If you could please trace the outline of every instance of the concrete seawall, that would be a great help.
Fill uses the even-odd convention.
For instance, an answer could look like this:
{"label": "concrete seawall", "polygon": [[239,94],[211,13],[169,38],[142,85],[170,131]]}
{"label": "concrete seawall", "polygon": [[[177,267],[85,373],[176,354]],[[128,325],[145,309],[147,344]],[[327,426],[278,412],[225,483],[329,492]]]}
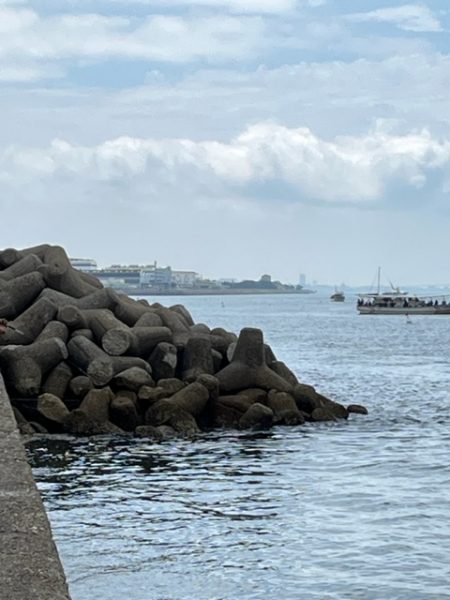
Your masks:
{"label": "concrete seawall", "polygon": [[0,598],[7,600],[70,600],[67,584],[42,501],[26,458],[25,452],[1,374],[0,375],[0,557]]}

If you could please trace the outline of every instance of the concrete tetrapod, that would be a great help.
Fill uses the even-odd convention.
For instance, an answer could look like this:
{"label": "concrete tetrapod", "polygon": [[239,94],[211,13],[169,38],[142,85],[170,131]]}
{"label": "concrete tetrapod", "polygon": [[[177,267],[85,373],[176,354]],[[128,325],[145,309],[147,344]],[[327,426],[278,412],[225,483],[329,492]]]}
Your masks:
{"label": "concrete tetrapod", "polygon": [[275,360],[268,364],[271,370],[272,370],[289,383],[293,386],[297,385],[299,383],[297,378],[295,374],[290,370],[284,362]]}
{"label": "concrete tetrapod", "polygon": [[69,333],[67,328],[65,324],[54,320],[50,320],[45,326],[39,334],[35,339],[35,341],[41,341],[55,337],[59,337],[65,343],[67,343],[69,337]]}
{"label": "concrete tetrapod", "polygon": [[2,271],[0,271],[0,278],[6,280],[10,280],[26,274],[31,273],[35,271],[43,264],[39,257],[33,254],[29,254],[11,265]]}
{"label": "concrete tetrapod", "polygon": [[192,435],[200,431],[195,418],[200,415],[207,405],[210,394],[207,388],[202,384],[195,381],[173,395],[173,396],[156,401],[147,411],[145,417],[146,423],[156,425],[167,424],[183,435]]}
{"label": "concrete tetrapod", "polygon": [[184,347],[190,335],[190,330],[188,326],[181,315],[171,311],[169,308],[161,307],[155,310],[162,320],[164,325],[172,331],[173,337],[172,343],[177,347]]}
{"label": "concrete tetrapod", "polygon": [[56,396],[62,400],[64,400],[67,388],[73,376],[72,369],[67,363],[63,361],[54,367],[47,376],[42,386],[42,391]]}
{"label": "concrete tetrapod", "polygon": [[90,328],[94,335],[95,342],[101,346],[103,337],[110,329],[125,329],[127,332],[129,328],[117,318],[111,310],[107,309],[87,309],[87,310],[80,311],[84,318],[88,328]]}
{"label": "concrete tetrapod", "polygon": [[39,295],[39,298],[46,298],[55,304],[58,308],[69,305],[78,307],[80,310],[89,309],[99,309],[104,308],[113,310],[116,302],[117,295],[114,290],[108,288],[98,289],[81,298],[76,298],[62,292],[49,288],[44,288]]}
{"label": "concrete tetrapod", "polygon": [[102,386],[107,385],[114,375],[114,368],[110,357],[99,348],[96,344],[85,337],[80,335],[71,338],[67,344],[70,360],[81,372],[87,374],[95,386]]}
{"label": "concrete tetrapod", "polygon": [[99,289],[81,298],[76,302],[76,306],[82,310],[87,309],[108,309],[113,311],[118,301],[118,295],[114,290],[107,288]]}
{"label": "concrete tetrapod", "polygon": [[162,319],[154,312],[152,310],[148,310],[140,316],[132,328],[143,327],[162,327],[163,325]]}
{"label": "concrete tetrapod", "polygon": [[59,396],[47,392],[39,395],[36,409],[38,414],[36,420],[42,424],[49,432],[63,432],[63,423],[70,413],[67,407]]}
{"label": "concrete tetrapod", "polygon": [[167,327],[136,327],[130,328],[124,326],[112,328],[104,334],[101,341],[103,349],[110,355],[117,356],[128,354],[135,356],[148,356],[157,345],[161,342],[172,342],[172,331]]}
{"label": "concrete tetrapod", "polygon": [[182,365],[182,379],[189,382],[195,381],[198,376],[204,374],[212,375],[214,372],[214,368],[211,343],[211,339],[209,335],[199,334],[195,334],[193,337],[189,338],[184,349]]}
{"label": "concrete tetrapod", "polygon": [[69,383],[69,389],[72,395],[76,398],[80,398],[84,397],[87,393],[93,386],[93,384],[89,377],[84,375],[79,375],[72,378]]}
{"label": "concrete tetrapod", "polygon": [[173,305],[168,309],[171,311],[176,313],[180,316],[181,316],[183,320],[188,327],[195,326],[194,321],[191,315],[185,306],[180,304],[175,304],[177,305]]}
{"label": "concrete tetrapod", "polygon": [[166,342],[161,342],[154,349],[149,358],[149,363],[150,363],[155,381],[159,381],[161,379],[166,379],[175,377],[176,370],[178,362],[177,349],[173,344]]}
{"label": "concrete tetrapod", "polygon": [[305,419],[301,414],[297,407],[294,397],[290,394],[285,392],[278,392],[274,390],[269,391],[267,404],[274,414],[274,421],[288,425],[296,425],[304,423]]}
{"label": "concrete tetrapod", "polygon": [[260,329],[252,328],[243,328],[238,339],[231,363],[216,374],[222,392],[230,393],[250,388],[261,388],[267,390],[273,389],[280,391],[288,392],[292,391],[292,385],[279,376],[268,367],[265,361],[265,352],[264,347],[263,334]]}
{"label": "concrete tetrapod", "polygon": [[21,258],[30,254],[34,254],[38,256],[43,262],[46,262],[46,255],[47,251],[51,248],[51,245],[47,243],[25,248],[18,250],[10,248],[4,251],[5,255],[9,260],[9,264],[16,262]]}
{"label": "concrete tetrapod", "polygon": [[10,323],[13,327],[9,328],[0,338],[0,345],[17,344],[29,344],[35,341],[44,328],[53,320],[56,312],[56,307],[49,301],[45,299],[40,299],[35,302],[14,320]]}
{"label": "concrete tetrapod", "polygon": [[113,366],[114,376],[130,368],[137,367],[145,370],[148,374],[152,375],[152,368],[150,364],[142,358],[130,356],[118,356],[114,357],[109,357]]}
{"label": "concrete tetrapod", "polygon": [[18,397],[34,397],[38,395],[41,387],[43,376],[59,363],[68,358],[68,354],[66,346],[60,338],[53,338],[24,346],[7,346],[0,349],[0,366],[5,377],[5,380],[16,393]]}
{"label": "concrete tetrapod", "polygon": [[78,329],[74,330],[71,334],[71,337],[82,336],[88,339],[93,342],[94,342],[94,337],[93,333],[90,329],[86,328],[87,329]]}
{"label": "concrete tetrapod", "polygon": [[0,268],[5,269],[16,262],[21,259],[20,251],[16,249],[12,248],[6,248],[0,252]]}
{"label": "concrete tetrapod", "polygon": [[80,275],[80,272],[73,268],[65,251],[62,247],[56,246],[51,246],[45,253],[44,264],[38,269],[43,275],[49,287],[79,299],[99,288],[90,284]]}
{"label": "concrete tetrapod", "polygon": [[149,372],[140,367],[134,366],[121,371],[113,377],[113,382],[116,388],[135,391],[136,392],[143,386],[154,386],[154,382]]}
{"label": "concrete tetrapod", "polygon": [[37,272],[33,272],[28,274],[23,275],[12,280],[0,281],[0,314],[3,318],[10,319],[14,319],[29,306],[45,287],[45,282],[41,274]]}
{"label": "concrete tetrapod", "polygon": [[88,324],[86,318],[83,313],[78,307],[71,304],[67,304],[69,305],[59,306],[57,314],[57,319],[66,325],[70,330],[83,329],[88,328]]}
{"label": "concrete tetrapod", "polygon": [[151,312],[152,308],[122,294],[117,294],[117,300],[114,309],[115,314],[118,319],[130,327],[133,327],[140,318],[144,316],[147,312]]}

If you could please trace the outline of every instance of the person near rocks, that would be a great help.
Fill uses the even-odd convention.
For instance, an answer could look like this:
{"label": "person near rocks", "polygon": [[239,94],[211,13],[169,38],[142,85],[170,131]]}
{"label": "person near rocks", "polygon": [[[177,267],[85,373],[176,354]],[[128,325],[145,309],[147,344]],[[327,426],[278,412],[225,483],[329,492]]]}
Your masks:
{"label": "person near rocks", "polygon": [[4,334],[7,330],[8,326],[8,323],[6,319],[0,319],[0,335]]}

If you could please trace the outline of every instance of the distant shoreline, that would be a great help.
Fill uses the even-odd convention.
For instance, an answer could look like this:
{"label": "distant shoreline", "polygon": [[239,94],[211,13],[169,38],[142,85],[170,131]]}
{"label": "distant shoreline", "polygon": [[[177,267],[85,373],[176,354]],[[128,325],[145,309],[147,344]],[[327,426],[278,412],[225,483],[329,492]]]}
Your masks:
{"label": "distant shoreline", "polygon": [[219,296],[242,295],[280,295],[284,294],[295,295],[306,295],[315,294],[316,290],[278,289],[216,289],[189,289],[155,290],[148,288],[135,288],[123,286],[124,287],[110,287],[109,289],[129,295],[136,296]]}

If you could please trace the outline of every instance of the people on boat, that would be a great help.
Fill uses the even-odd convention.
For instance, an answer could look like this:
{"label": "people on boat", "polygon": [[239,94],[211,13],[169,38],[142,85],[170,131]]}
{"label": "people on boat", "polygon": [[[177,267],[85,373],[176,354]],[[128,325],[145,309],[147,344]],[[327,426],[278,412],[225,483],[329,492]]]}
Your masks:
{"label": "people on boat", "polygon": [[[398,313],[407,314],[410,308],[414,313],[418,309],[426,309],[423,314],[442,313],[449,313],[448,307],[450,304],[445,297],[438,298],[413,296],[402,292],[398,294],[372,294],[368,297],[363,295],[358,298],[357,305],[358,309],[371,309],[370,311],[364,310],[360,310],[360,312],[380,312],[384,309],[393,309],[391,314]],[[390,314],[392,310],[388,310],[385,314]]]}

